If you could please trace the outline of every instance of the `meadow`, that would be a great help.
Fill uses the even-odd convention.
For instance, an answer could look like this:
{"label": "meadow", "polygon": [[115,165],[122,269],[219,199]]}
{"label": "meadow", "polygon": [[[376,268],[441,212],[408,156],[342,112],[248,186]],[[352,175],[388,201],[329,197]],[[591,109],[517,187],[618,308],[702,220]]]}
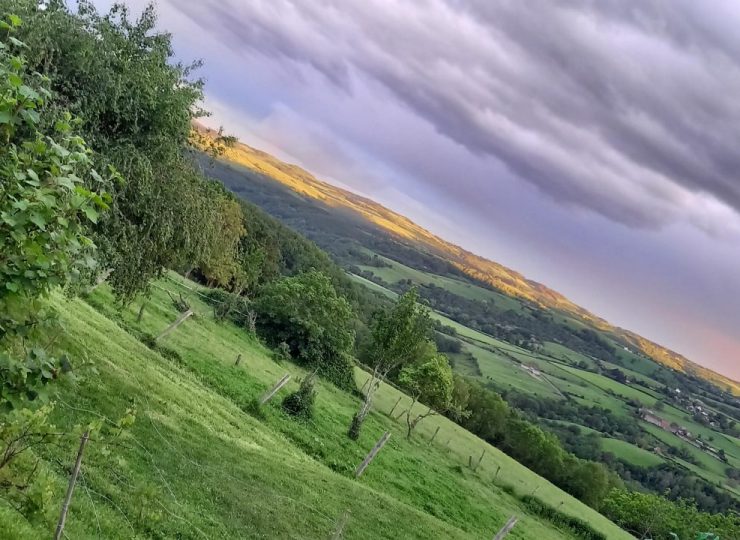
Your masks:
{"label": "meadow", "polygon": [[[422,423],[411,440],[406,440],[404,426],[386,415],[401,396],[401,408],[410,400],[386,384],[378,392],[376,406],[358,443],[346,438],[347,425],[360,400],[326,383],[320,382],[314,421],[296,421],[280,410],[280,398],[294,389],[305,372],[291,362],[275,363],[267,349],[240,328],[213,320],[212,311],[190,288],[197,287],[173,274],[157,283],[138,323],[138,302],[119,311],[107,287],[100,287],[88,301],[54,296],[53,303],[62,315],[67,334],[64,345],[74,358],[85,358],[89,363],[77,381],[63,381],[56,387],[54,423],[61,429],[80,434],[84,425],[99,418],[116,419],[133,407],[137,419],[114,449],[114,463],[92,434],[66,528],[68,538],[124,538],[147,537],[209,538],[224,537],[275,538],[329,538],[343,513],[349,514],[344,538],[480,538],[490,536],[513,514],[521,518],[510,538],[565,539],[573,536],[524,508],[518,496],[534,493],[548,504],[587,521],[610,539],[630,536],[594,511],[447,419],[433,416]],[[0,502],[0,535],[30,539],[49,534],[50,520],[28,521]],[[55,498],[59,500],[67,479],[67,467],[74,455],[74,445],[42,449],[42,467],[54,478]],[[152,349],[143,344],[177,318],[177,312],[165,290],[184,294],[196,314]],[[392,438],[359,481],[353,478],[354,469],[379,436],[388,429]],[[252,402],[286,372],[294,378],[271,402],[256,411]],[[486,452],[476,472],[468,468],[468,457],[478,458]],[[360,387],[368,375],[358,369],[356,375]],[[428,441],[439,427],[434,443]]]}

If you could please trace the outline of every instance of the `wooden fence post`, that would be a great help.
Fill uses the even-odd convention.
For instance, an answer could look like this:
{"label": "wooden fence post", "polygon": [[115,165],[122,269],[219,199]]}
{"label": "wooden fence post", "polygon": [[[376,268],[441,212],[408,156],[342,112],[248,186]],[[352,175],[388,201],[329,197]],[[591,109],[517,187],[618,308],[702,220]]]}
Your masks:
{"label": "wooden fence post", "polygon": [[349,510],[345,510],[337,522],[337,526],[332,536],[332,540],[341,540],[343,537],[343,532],[349,518],[350,514]]}
{"label": "wooden fence post", "polygon": [[473,470],[474,472],[478,470],[477,469],[480,465],[484,456],[485,456],[486,451],[485,447]]}
{"label": "wooden fence post", "polygon": [[155,341],[157,341],[170,333],[174,330],[188,318],[194,314],[193,309],[188,309],[185,313],[181,314],[179,318],[173,323],[164,330],[160,335],[155,338]]}
{"label": "wooden fence post", "polygon": [[388,414],[388,415],[392,417],[393,413],[400,402],[402,398],[402,396],[400,396]]}
{"label": "wooden fence post", "polygon": [[435,431],[432,437],[429,442],[430,446],[434,440],[439,432],[441,426],[438,426]]}
{"label": "wooden fence post", "polygon": [[499,532],[495,536],[493,540],[501,540],[513,529],[516,524],[518,520],[516,516],[509,517],[509,519]]}
{"label": "wooden fence post", "polygon": [[264,405],[268,401],[290,380],[291,376],[290,374],[285,374],[275,385],[270,391],[263,395],[263,396],[260,400],[260,405]]}
{"label": "wooden fence post", "polygon": [[239,366],[242,356],[241,353],[239,354],[238,354],[234,365],[237,366]]}
{"label": "wooden fence post", "polygon": [[377,454],[383,447],[391,436],[391,432],[385,432],[381,438],[377,442],[362,462],[357,468],[355,474],[356,478],[358,478],[362,475],[364,471],[373,460]]}
{"label": "wooden fence post", "polygon": [[146,305],[147,305],[147,301],[148,300],[144,299],[139,310],[137,315],[136,322],[139,323],[142,321]]}
{"label": "wooden fence post", "polygon": [[72,497],[76,481],[80,470],[83,453],[86,444],[89,438],[89,429],[84,432],[81,438],[75,464],[69,481],[67,490],[56,529],[53,539],[56,540],[61,540],[69,507]]}

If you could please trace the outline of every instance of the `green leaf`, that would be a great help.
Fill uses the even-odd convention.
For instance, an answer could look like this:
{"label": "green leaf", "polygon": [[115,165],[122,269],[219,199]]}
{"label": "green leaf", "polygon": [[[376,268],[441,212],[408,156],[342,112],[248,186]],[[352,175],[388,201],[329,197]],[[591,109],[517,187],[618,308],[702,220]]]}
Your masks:
{"label": "green leaf", "polygon": [[18,27],[22,25],[22,19],[18,16],[14,14],[9,14],[7,17],[9,23],[14,27]]}
{"label": "green leaf", "polygon": [[40,120],[40,116],[38,112],[31,110],[26,109],[21,111],[21,116],[31,124],[38,124]]}
{"label": "green leaf", "polygon": [[12,44],[18,47],[23,48],[27,48],[27,45],[23,42],[14,37],[10,37],[9,40]]}
{"label": "green leaf", "polygon": [[30,217],[29,220],[36,225],[39,229],[45,230],[46,224],[46,220],[44,216],[37,212],[33,212]]}
{"label": "green leaf", "polygon": [[19,90],[20,94],[27,99],[32,100],[40,100],[40,95],[35,90],[28,86],[22,85]]}
{"label": "green leaf", "polygon": [[10,73],[8,76],[8,81],[10,85],[16,88],[20,87],[23,83],[23,82],[22,78],[18,75],[14,73]]}
{"label": "green leaf", "polygon": [[14,202],[13,202],[12,206],[15,208],[19,210],[24,211],[29,207],[29,201],[24,199],[22,199]]}
{"label": "green leaf", "polygon": [[82,209],[88,219],[94,223],[97,223],[98,217],[99,215],[96,209],[91,206],[84,206]]}
{"label": "green leaf", "polygon": [[13,292],[17,292],[19,288],[17,283],[15,282],[9,282],[11,281],[7,282],[5,286],[6,288],[7,289]]}

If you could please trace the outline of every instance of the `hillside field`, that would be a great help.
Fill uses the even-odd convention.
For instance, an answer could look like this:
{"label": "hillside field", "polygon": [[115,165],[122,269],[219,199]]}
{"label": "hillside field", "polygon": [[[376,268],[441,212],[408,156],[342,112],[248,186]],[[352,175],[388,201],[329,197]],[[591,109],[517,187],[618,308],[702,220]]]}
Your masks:
{"label": "hillside field", "polygon": [[[268,350],[240,329],[213,321],[212,311],[190,288],[198,287],[172,274],[156,284],[141,323],[137,323],[138,302],[119,312],[107,288],[101,286],[87,302],[55,296],[52,302],[61,313],[68,335],[64,344],[74,358],[86,358],[90,365],[77,383],[67,379],[56,385],[54,423],[64,430],[81,433],[81,426],[102,416],[117,420],[129,407],[136,410],[136,422],[113,449],[116,460],[104,457],[95,434],[91,436],[65,532],[69,538],[225,538],[329,538],[343,512],[349,512],[344,538],[489,538],[512,514],[521,517],[510,538],[544,540],[573,538],[571,534],[528,512],[514,495],[531,494],[587,522],[613,540],[631,537],[608,520],[445,418],[433,417],[421,424],[412,441],[405,440],[403,428],[385,414],[402,394],[384,385],[360,441],[353,443],[344,434],[360,400],[324,383],[319,384],[316,420],[306,423],[291,419],[279,409],[280,398],[293,389],[304,372],[292,363],[275,364]],[[41,466],[53,476],[55,501],[60,501],[77,444],[43,448]],[[0,503],[1,537],[31,539],[50,535],[51,521],[28,522],[4,503]],[[141,342],[149,335],[156,335],[178,316],[165,290],[183,293],[197,314],[151,349]],[[391,440],[359,481],[352,478],[355,467],[385,429],[392,432]],[[252,402],[286,372],[295,378],[258,414],[253,412]],[[483,462],[475,473],[467,467],[469,456],[479,457],[485,449]],[[366,375],[358,369],[357,378],[360,387]],[[440,431],[432,445],[428,441],[438,426]],[[239,366],[234,366],[237,355],[243,355]]]}

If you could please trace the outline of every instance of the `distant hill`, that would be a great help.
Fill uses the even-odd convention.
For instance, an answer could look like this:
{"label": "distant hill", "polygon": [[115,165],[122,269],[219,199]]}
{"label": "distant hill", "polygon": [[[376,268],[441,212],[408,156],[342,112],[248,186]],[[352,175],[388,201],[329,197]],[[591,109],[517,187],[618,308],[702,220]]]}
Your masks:
{"label": "distant hill", "polygon": [[[465,275],[477,281],[486,283],[504,294],[533,303],[543,308],[562,312],[591,327],[611,334],[617,341],[634,350],[640,351],[665,366],[700,377],[730,391],[736,395],[740,395],[740,383],[693,362],[681,355],[628,330],[614,326],[541,283],[528,279],[520,273],[468,251],[437,236],[403,216],[371,200],[320,180],[301,167],[284,162],[267,153],[242,143],[227,149],[223,159],[276,181],[298,194],[319,201],[325,205],[368,222],[402,242],[419,250],[436,256],[448,262]],[[204,127],[198,129],[208,132]]]}

